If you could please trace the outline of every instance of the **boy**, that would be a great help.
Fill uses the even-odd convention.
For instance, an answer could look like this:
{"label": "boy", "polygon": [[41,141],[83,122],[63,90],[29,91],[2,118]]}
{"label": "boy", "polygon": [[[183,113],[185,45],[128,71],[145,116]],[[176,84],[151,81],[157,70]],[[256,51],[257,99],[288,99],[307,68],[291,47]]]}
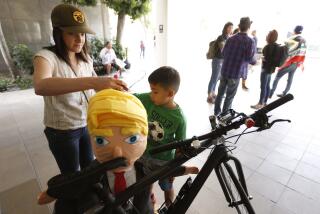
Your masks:
{"label": "boy", "polygon": [[[168,66],[163,66],[152,72],[148,79],[150,85],[151,93],[135,94],[140,100],[146,109],[148,117],[149,126],[149,130],[147,148],[144,154],[140,159],[144,166],[145,173],[147,174],[151,171],[156,170],[157,168],[175,157],[175,150],[168,151],[153,155],[150,155],[148,151],[154,147],[172,142],[176,140],[183,140],[186,136],[186,120],[182,110],[177,103],[175,103],[174,98],[179,89],[180,81],[179,73],[173,68]],[[165,202],[167,206],[173,202],[174,196],[174,192],[172,184],[173,182],[173,178],[168,178],[159,181],[159,185],[164,192]],[[198,167],[185,167],[185,174],[198,173]]]}

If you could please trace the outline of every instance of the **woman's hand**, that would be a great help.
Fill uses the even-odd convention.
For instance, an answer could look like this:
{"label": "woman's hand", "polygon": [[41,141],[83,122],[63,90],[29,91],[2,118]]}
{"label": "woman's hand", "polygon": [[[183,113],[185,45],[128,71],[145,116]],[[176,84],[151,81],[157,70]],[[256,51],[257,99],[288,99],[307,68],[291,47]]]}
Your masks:
{"label": "woman's hand", "polygon": [[94,85],[94,89],[97,91],[99,91],[105,89],[113,89],[123,91],[128,91],[127,84],[121,80],[116,79],[109,77],[97,77],[97,79]]}

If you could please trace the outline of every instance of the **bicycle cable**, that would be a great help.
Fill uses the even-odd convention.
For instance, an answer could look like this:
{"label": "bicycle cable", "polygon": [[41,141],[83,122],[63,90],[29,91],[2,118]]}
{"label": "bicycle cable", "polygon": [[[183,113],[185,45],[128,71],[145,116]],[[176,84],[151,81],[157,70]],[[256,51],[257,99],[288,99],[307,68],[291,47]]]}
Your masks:
{"label": "bicycle cable", "polygon": [[243,132],[245,131],[250,128],[246,128],[242,133],[231,136],[226,138],[226,140],[232,138],[239,136],[242,137],[240,136],[244,135],[252,133],[257,132],[259,131],[255,130],[248,132]]}

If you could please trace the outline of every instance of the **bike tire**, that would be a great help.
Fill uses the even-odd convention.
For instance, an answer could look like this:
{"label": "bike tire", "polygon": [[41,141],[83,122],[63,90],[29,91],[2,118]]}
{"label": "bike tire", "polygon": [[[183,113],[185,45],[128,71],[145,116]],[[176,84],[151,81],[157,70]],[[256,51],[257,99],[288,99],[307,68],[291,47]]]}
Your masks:
{"label": "bike tire", "polygon": [[[221,177],[226,188],[229,196],[231,200],[231,206],[235,208],[238,214],[255,214],[255,212],[249,200],[248,195],[247,195],[238,179],[229,163],[225,162],[220,165],[219,166],[219,171],[221,175]],[[239,203],[234,203],[236,202],[241,202]]]}

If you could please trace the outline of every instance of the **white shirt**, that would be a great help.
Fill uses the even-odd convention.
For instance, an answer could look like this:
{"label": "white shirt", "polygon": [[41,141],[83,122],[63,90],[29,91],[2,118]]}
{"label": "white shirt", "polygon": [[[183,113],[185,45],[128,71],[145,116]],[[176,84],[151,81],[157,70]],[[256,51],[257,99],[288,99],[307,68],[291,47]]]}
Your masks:
{"label": "white shirt", "polygon": [[99,55],[102,60],[102,64],[104,65],[113,63],[113,61],[117,58],[115,52],[112,48],[110,49],[109,49],[105,47],[100,51],[100,55]]}
{"label": "white shirt", "polygon": [[[45,126],[61,130],[65,130],[81,128],[87,125],[86,118],[87,120],[87,110],[88,104],[85,98],[91,99],[89,98],[95,94],[94,90],[85,90],[86,97],[84,95],[82,91],[53,96],[43,96],[44,100],[44,124]],[[89,63],[84,62],[80,61],[79,67],[79,71],[76,72],[76,76],[68,64],[59,58],[58,58],[56,54],[48,50],[44,49],[36,53],[35,56],[42,57],[47,60],[52,68],[53,68],[52,77],[74,78],[81,77],[87,77],[96,76],[96,75],[93,69],[92,59],[89,56]]]}

